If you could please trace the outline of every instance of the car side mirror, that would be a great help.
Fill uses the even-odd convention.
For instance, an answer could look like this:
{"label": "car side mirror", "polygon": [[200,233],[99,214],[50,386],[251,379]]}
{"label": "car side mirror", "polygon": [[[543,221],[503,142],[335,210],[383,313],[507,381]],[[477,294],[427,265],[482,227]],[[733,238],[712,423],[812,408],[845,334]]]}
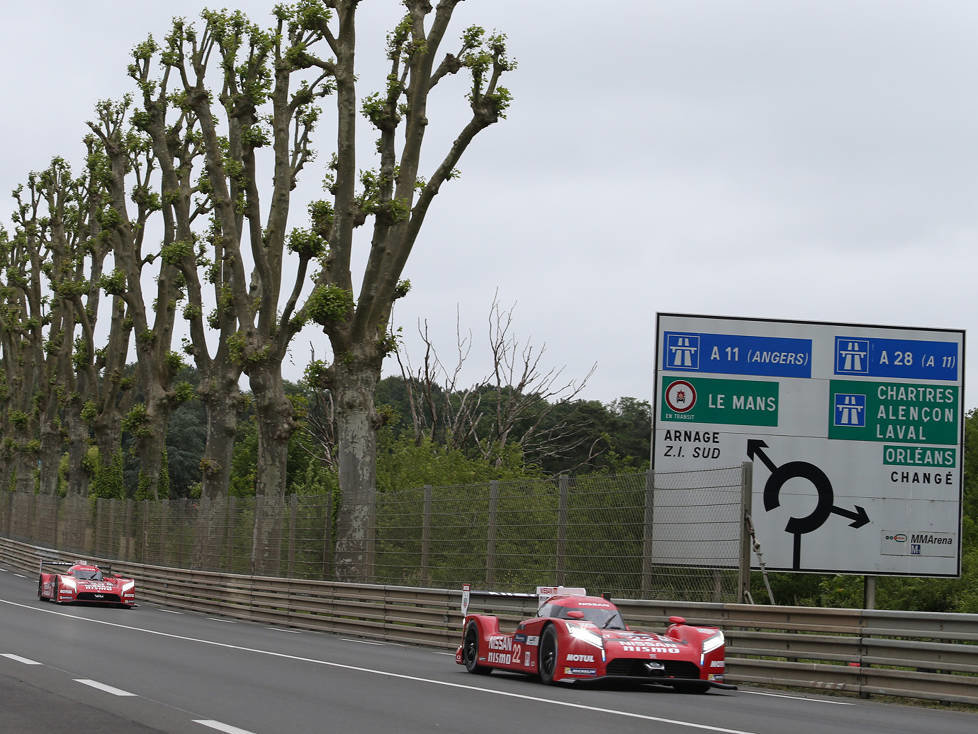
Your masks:
{"label": "car side mirror", "polygon": [[567,618],[578,620],[584,618],[584,613],[578,610],[572,610],[567,612]]}
{"label": "car side mirror", "polygon": [[686,624],[686,618],[679,616],[670,616],[668,620],[671,624],[681,625]]}

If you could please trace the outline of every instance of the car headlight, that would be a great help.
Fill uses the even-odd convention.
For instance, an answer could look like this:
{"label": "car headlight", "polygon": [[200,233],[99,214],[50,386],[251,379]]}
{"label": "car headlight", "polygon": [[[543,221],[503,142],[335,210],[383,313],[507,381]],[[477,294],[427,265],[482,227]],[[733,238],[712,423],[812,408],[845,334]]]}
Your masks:
{"label": "car headlight", "polygon": [[77,590],[77,585],[75,579],[69,577],[65,577],[60,579],[60,585],[66,588],[69,588],[73,590]]}
{"label": "car headlight", "polygon": [[586,627],[574,624],[568,624],[568,631],[572,637],[580,641],[603,650],[603,638],[598,634]]}
{"label": "car headlight", "polygon": [[707,653],[711,652],[724,644],[725,640],[723,632],[718,630],[704,640],[702,644],[702,649],[703,653]]}

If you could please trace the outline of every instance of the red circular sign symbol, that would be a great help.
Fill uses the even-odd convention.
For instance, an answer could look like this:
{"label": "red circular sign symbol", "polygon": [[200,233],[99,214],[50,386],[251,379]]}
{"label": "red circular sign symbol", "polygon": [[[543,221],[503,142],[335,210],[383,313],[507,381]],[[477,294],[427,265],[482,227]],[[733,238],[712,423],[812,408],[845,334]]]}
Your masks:
{"label": "red circular sign symbol", "polygon": [[677,380],[669,385],[666,389],[665,394],[665,399],[668,406],[673,412],[680,413],[688,412],[695,405],[696,399],[696,391],[692,384],[684,380]]}

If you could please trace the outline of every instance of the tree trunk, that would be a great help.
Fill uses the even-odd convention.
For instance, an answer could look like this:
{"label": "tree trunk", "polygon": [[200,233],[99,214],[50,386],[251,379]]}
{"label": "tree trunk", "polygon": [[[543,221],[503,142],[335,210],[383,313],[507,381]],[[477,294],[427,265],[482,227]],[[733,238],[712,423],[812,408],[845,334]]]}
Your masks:
{"label": "tree trunk", "polygon": [[89,470],[85,465],[89,447],[89,435],[88,428],[77,412],[77,407],[73,402],[68,408],[67,424],[68,438],[68,454],[69,458],[67,476],[67,496],[73,495],[87,497],[89,492],[90,477]]}
{"label": "tree trunk", "polygon": [[14,470],[15,473],[14,484],[15,491],[34,494],[34,472],[36,465],[36,458],[33,452],[28,451],[23,446],[15,449]]}
{"label": "tree trunk", "polygon": [[166,430],[169,420],[170,410],[163,390],[157,384],[143,381],[144,388],[149,392],[146,404],[146,420],[144,425],[140,427],[140,434],[137,440],[139,464],[139,478],[136,498],[159,500],[162,473],[166,470],[163,460],[166,444]]}
{"label": "tree trunk", "polygon": [[208,380],[199,391],[207,409],[207,434],[204,455],[201,462],[202,476],[200,506],[197,522],[193,560],[193,568],[216,569],[220,553],[218,531],[223,515],[229,487],[235,435],[238,422],[238,403],[240,392],[234,375],[221,375]]}
{"label": "tree trunk", "polygon": [[60,462],[64,443],[59,425],[55,422],[46,419],[42,422],[40,442],[39,493],[43,495],[56,495],[58,491],[58,486]]}
{"label": "tree trunk", "polygon": [[375,389],[380,376],[379,369],[355,365],[342,365],[337,362],[334,382],[337,410],[338,468],[343,510],[338,519],[335,569],[338,580],[352,582],[369,582],[373,577],[376,495],[376,439],[377,420],[374,402]]}
{"label": "tree trunk", "polygon": [[256,574],[275,575],[279,568],[282,532],[282,508],[286,494],[288,448],[290,438],[295,429],[294,410],[285,393],[279,363],[249,371],[249,380],[255,399],[258,434],[256,477],[256,510],[253,555],[253,567]]}

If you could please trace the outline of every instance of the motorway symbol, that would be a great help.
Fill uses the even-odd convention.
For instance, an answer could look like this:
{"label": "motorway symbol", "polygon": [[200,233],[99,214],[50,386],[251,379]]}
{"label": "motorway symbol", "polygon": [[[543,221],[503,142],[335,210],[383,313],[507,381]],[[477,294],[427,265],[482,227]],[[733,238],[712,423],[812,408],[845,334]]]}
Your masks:
{"label": "motorway symbol", "polygon": [[834,491],[829,479],[823,471],[813,464],[801,461],[793,461],[777,466],[763,450],[768,446],[762,439],[748,439],[747,444],[747,456],[753,461],[757,456],[771,473],[764,487],[764,505],[766,511],[772,511],[780,506],[780,492],[784,484],[792,479],[799,478],[808,480],[816,489],[818,499],[815,508],[805,517],[790,517],[785,528],[786,532],[793,534],[793,570],[800,570],[801,562],[801,536],[816,530],[824,524],[831,514],[836,514],[851,520],[850,526],[854,528],[862,527],[870,521],[864,508],[856,505],[854,510],[848,510],[834,505]]}

